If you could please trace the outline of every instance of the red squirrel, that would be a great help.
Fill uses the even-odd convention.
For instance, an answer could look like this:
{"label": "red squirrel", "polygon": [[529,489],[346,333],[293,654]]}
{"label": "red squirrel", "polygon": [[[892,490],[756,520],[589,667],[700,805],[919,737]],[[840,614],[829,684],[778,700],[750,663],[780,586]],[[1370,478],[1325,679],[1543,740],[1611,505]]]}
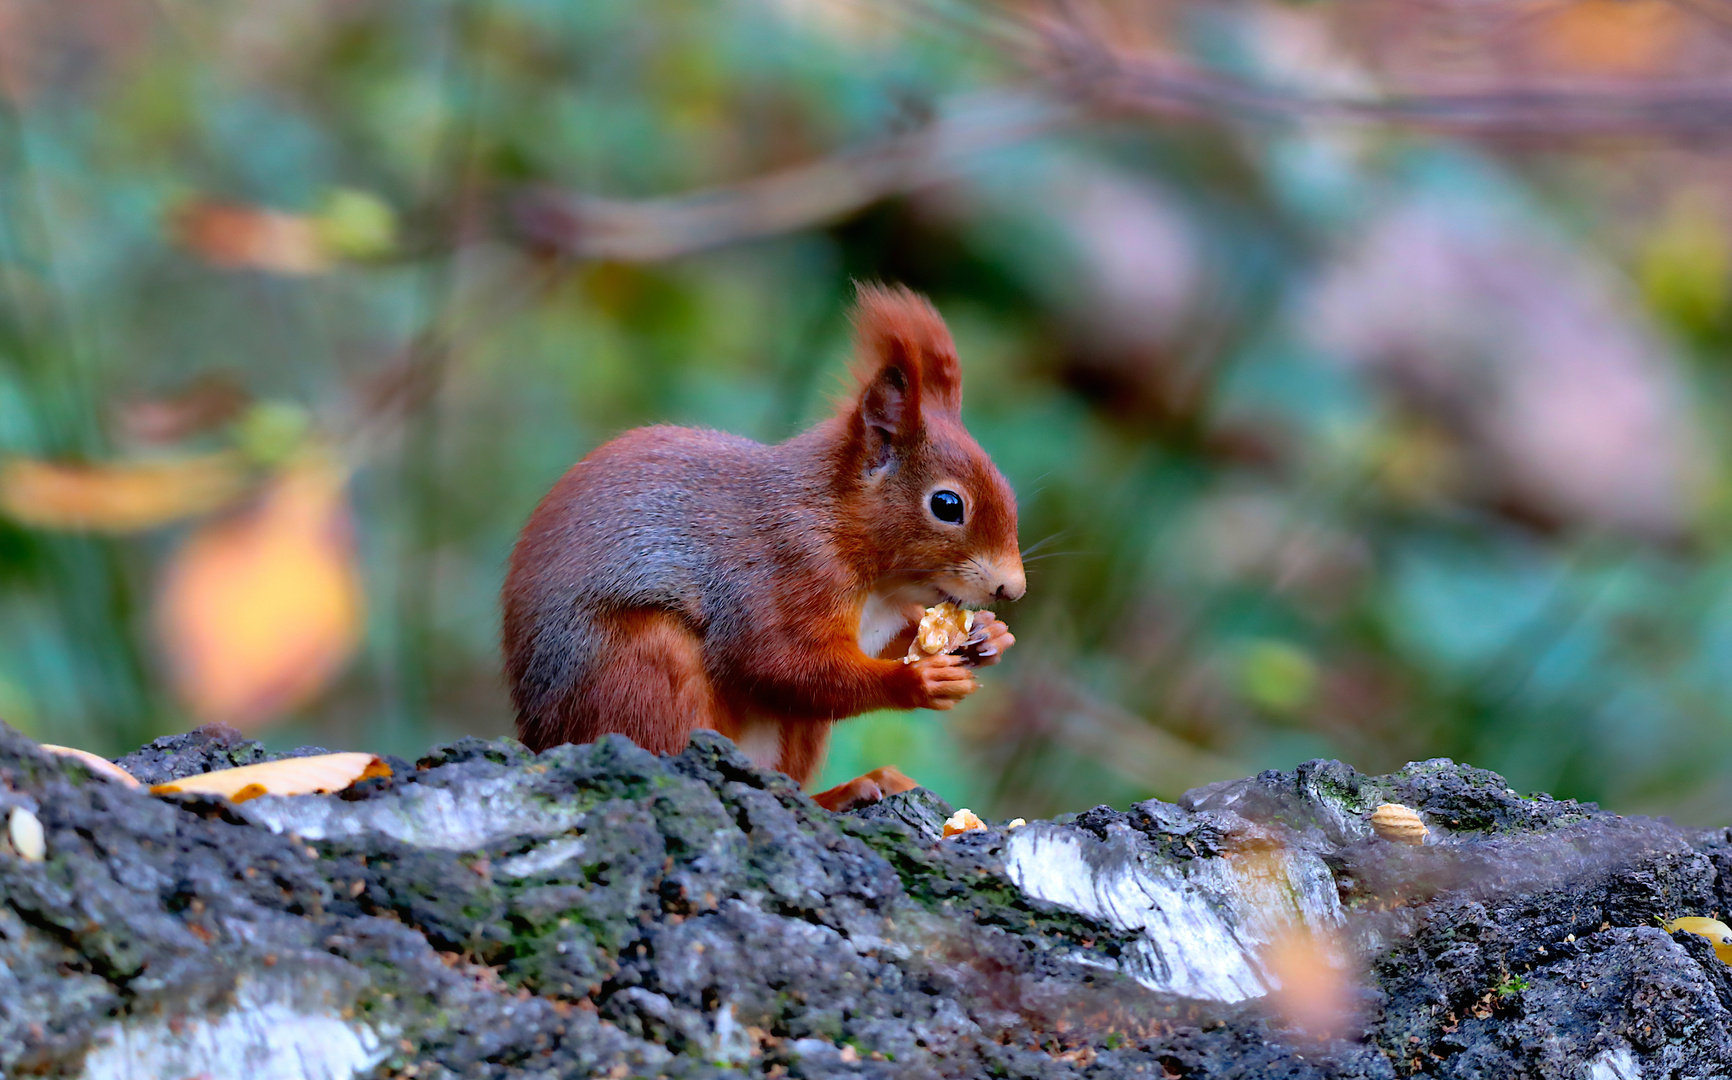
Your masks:
{"label": "red squirrel", "polygon": [[[1015,637],[990,611],[974,616],[969,650],[902,662],[923,608],[947,599],[973,608],[1020,597],[1025,591],[1013,490],[961,422],[961,369],[948,328],[929,302],[903,287],[861,286],[855,311],[857,389],[828,420],[773,446],[714,431],[661,425],[631,430],[590,453],[570,469],[536,508],[514,547],[503,592],[505,661],[520,737],[533,750],[619,732],[653,753],[678,752],[696,728],[728,735],[752,760],[807,784],[820,764],[834,721],[882,708],[948,710],[978,687],[972,667],[998,662]],[[880,770],[816,797],[832,809],[910,785],[892,770]]]}

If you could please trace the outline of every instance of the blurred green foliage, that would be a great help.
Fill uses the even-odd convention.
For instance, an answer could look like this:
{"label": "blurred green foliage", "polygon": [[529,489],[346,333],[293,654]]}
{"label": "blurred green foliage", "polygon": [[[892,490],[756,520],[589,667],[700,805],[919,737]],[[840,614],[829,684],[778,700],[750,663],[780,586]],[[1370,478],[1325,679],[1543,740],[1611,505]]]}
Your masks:
{"label": "blurred green foliage", "polygon": [[[557,190],[624,202],[736,184],[925,129],[966,132],[978,106],[1043,87],[1014,46],[1046,17],[1032,8],[791,0],[695,4],[664,0],[249,0],[88,0],[78,5],[3,5],[18,37],[0,77],[0,455],[101,462],[233,446],[266,465],[316,433],[346,455],[369,610],[363,650],[337,684],[270,730],[268,739],[413,754],[433,738],[511,730],[497,659],[497,591],[513,537],[539,496],[580,455],[627,427],[665,420],[779,440],[823,413],[844,384],[851,279],[897,280],[930,294],[952,324],[966,367],[965,419],[1019,491],[1031,593],[1007,615],[1020,645],[955,714],[874,715],[838,727],[827,779],[894,762],[961,805],[1031,817],[1334,755],[1372,772],[1438,754],[1505,772],[1512,784],[1707,822],[1732,817],[1732,505],[1726,484],[1728,273],[1725,161],[1656,140],[1561,145],[1481,141],[1396,128],[1092,112],[967,154],[935,179],[806,222],[647,261],[588,257],[537,232],[540,193]],[[196,522],[108,537],[0,521],[0,715],[36,737],[113,753],[192,722],[168,690],[149,612],[160,566]],[[1298,17],[1328,21],[1329,4],[1271,10],[1166,7],[1142,44],[1257,83],[1379,69],[1351,51],[1293,68]],[[306,223],[318,264],[287,270],[222,251],[235,222],[188,210],[206,204],[267,209]],[[167,433],[139,419],[198,396],[249,403]],[[679,229],[663,205],[646,204],[639,228]]]}

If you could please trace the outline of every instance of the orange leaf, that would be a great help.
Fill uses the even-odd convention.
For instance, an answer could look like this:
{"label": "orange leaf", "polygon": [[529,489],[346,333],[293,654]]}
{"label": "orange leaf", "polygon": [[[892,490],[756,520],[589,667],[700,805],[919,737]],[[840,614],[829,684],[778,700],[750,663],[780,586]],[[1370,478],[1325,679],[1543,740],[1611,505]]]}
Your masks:
{"label": "orange leaf", "polygon": [[55,755],[70,757],[79,761],[97,776],[135,788],[139,786],[138,780],[116,764],[89,751],[52,744],[39,744],[41,749]]}
{"label": "orange leaf", "polygon": [[69,465],[16,457],[0,466],[0,511],[22,523],[40,528],[126,532],[156,527],[181,518],[209,512],[236,497],[248,480],[240,458],[228,452],[172,460],[101,465]]}
{"label": "orange leaf", "polygon": [[232,517],[207,524],[187,539],[166,570],[159,605],[158,629],[176,687],[191,711],[201,720],[256,727],[308,701],[340,671],[358,642],[363,605],[341,472],[324,460],[302,460],[277,477],[258,504]]}
{"label": "orange leaf", "polygon": [[216,266],[263,270],[286,275],[311,275],[327,270],[330,260],[315,219],[251,206],[202,201],[196,201],[181,208],[175,216],[172,229],[182,245]]}
{"label": "orange leaf", "polygon": [[124,439],[150,444],[171,444],[229,423],[241,415],[252,402],[251,396],[243,389],[222,376],[206,375],[179,392],[163,397],[133,399],[117,404],[113,410],[116,426]]}
{"label": "orange leaf", "polygon": [[1342,945],[1330,932],[1293,926],[1289,928],[1265,949],[1263,959],[1276,985],[1272,995],[1272,1005],[1285,1020],[1315,1037],[1326,1038],[1335,1035],[1345,1027],[1352,1014],[1352,974],[1344,957]]}
{"label": "orange leaf", "polygon": [[1541,26],[1543,52],[1555,63],[1570,70],[1600,74],[1642,74],[1656,69],[1667,58],[1684,28],[1682,9],[1667,0],[1578,0],[1557,10]]}
{"label": "orange leaf", "polygon": [[339,791],[362,779],[393,776],[392,768],[376,756],[368,753],[347,752],[292,758],[204,773],[153,786],[152,794],[195,793],[221,795],[235,802],[242,802],[263,795],[295,795]]}

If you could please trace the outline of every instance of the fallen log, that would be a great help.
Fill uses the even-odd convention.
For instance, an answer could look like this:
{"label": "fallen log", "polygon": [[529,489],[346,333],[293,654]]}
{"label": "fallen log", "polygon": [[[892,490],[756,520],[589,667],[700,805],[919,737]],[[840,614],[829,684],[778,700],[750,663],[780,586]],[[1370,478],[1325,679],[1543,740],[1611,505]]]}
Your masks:
{"label": "fallen log", "polygon": [[[1511,790],[1498,775],[1437,759],[1374,778],[1327,760],[1198,789],[1179,799],[940,837],[951,808],[920,788],[854,814],[832,815],[707,732],[682,754],[658,759],[615,737],[533,755],[511,740],[462,739],[334,795],[151,796],[0,727],[0,815],[28,814],[43,826],[40,862],[0,845],[0,1076],[235,1078],[683,1076],[1070,1077],[1531,1077],[1603,1080],[1732,1072],[1732,972],[1702,935],[1665,930],[1673,918],[1727,913],[1730,837]],[[271,757],[231,731],[215,729],[159,740],[119,762],[146,786]],[[1406,806],[1424,827],[1389,840],[1369,820],[1381,804]]]}

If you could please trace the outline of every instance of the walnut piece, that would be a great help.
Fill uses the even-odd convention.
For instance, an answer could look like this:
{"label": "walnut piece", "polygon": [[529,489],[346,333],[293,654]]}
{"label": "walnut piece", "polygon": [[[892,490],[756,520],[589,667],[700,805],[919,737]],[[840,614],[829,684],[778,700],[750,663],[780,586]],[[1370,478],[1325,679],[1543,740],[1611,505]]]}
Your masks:
{"label": "walnut piece", "polygon": [[926,608],[918,627],[916,636],[902,662],[909,663],[927,656],[950,651],[967,643],[973,612],[961,608],[947,600],[937,605]]}
{"label": "walnut piece", "polygon": [[1375,832],[1381,837],[1387,840],[1415,845],[1423,844],[1429,831],[1417,812],[1403,805],[1386,803],[1378,806],[1371,814],[1369,820]]}
{"label": "walnut piece", "polygon": [[950,817],[943,825],[943,837],[947,838],[964,832],[985,829],[986,825],[977,815],[967,808],[962,808]]}

